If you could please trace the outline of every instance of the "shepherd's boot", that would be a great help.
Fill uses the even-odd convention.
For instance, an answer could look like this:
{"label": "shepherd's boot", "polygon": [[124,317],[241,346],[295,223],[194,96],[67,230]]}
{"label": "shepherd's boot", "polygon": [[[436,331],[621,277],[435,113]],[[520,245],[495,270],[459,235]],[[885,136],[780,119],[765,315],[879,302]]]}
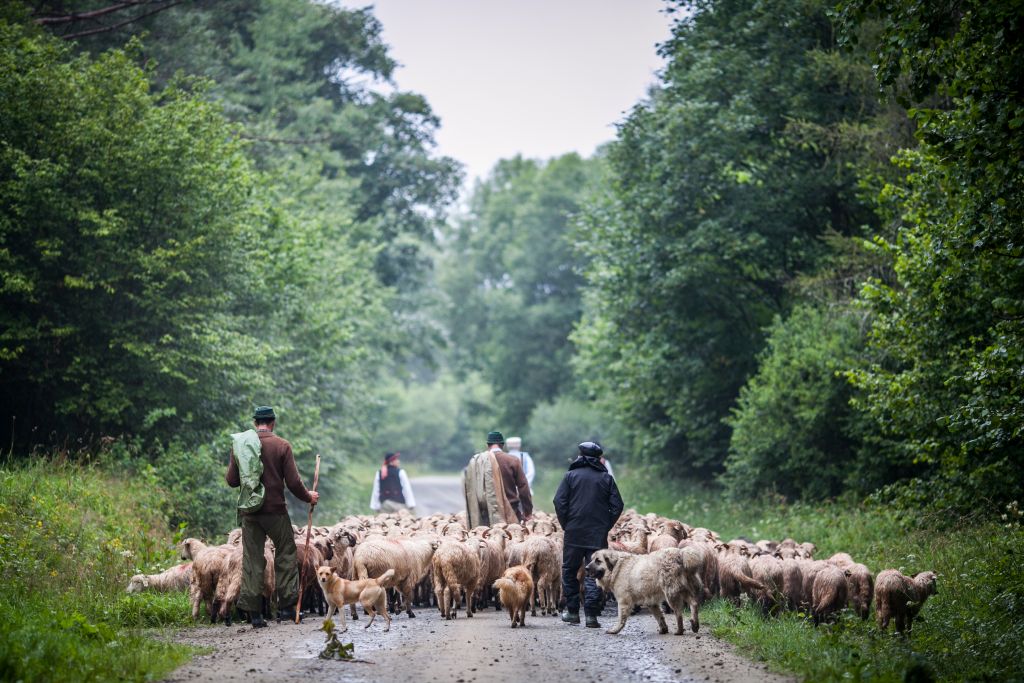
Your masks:
{"label": "shepherd's boot", "polygon": [[586,621],[585,626],[588,628],[600,628],[601,626],[598,621],[596,615],[586,615]]}
{"label": "shepherd's boot", "polygon": [[561,617],[561,621],[571,624],[579,624],[580,622],[579,612],[572,612],[567,609],[562,612]]}
{"label": "shepherd's boot", "polygon": [[[285,621],[294,623],[296,616],[295,609],[292,607],[287,607],[289,608],[279,609],[277,616],[278,622]],[[299,618],[301,623],[301,613]]]}
{"label": "shepherd's boot", "polygon": [[255,629],[258,628],[264,628],[268,625],[263,616],[261,612],[250,612],[249,615],[251,627]]}

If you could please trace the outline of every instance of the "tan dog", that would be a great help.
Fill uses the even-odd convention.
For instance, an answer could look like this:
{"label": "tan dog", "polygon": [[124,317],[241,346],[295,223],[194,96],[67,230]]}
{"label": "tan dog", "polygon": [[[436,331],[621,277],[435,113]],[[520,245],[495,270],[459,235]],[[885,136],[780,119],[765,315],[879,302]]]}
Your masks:
{"label": "tan dog", "polygon": [[357,580],[347,580],[336,575],[332,566],[324,565],[317,569],[317,578],[329,606],[326,619],[330,619],[337,610],[342,628],[337,632],[344,633],[348,628],[345,622],[344,605],[360,603],[371,618],[364,628],[369,628],[378,614],[382,615],[387,623],[385,631],[390,631],[391,619],[386,607],[386,584],[395,576],[395,570],[389,569],[377,578]]}
{"label": "tan dog", "polygon": [[525,626],[525,616],[526,608],[532,596],[534,585],[530,571],[523,565],[507,568],[502,577],[494,582],[493,587],[498,590],[501,603],[506,607],[512,622],[512,628],[519,626]]}

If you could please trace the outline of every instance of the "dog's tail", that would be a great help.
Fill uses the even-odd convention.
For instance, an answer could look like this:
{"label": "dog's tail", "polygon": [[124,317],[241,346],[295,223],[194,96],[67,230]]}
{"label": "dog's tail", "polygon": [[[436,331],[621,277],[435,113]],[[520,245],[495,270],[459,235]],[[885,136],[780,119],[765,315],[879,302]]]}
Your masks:
{"label": "dog's tail", "polygon": [[514,590],[516,585],[514,580],[510,578],[505,577],[501,577],[494,582],[493,585],[494,588],[499,591],[504,589],[509,590]]}
{"label": "dog's tail", "polygon": [[375,579],[375,580],[379,586],[385,587],[389,587],[390,583],[393,578],[395,574],[395,569],[389,569],[380,576]]}

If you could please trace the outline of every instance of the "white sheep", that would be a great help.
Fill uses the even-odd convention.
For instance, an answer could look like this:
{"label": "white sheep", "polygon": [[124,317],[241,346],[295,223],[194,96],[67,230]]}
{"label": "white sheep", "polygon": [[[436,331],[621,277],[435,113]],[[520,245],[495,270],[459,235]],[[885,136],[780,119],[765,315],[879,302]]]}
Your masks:
{"label": "white sheep", "polygon": [[158,574],[149,575],[137,574],[131,577],[126,592],[130,594],[151,590],[159,592],[168,592],[188,589],[192,570],[192,561],[176,565]]}

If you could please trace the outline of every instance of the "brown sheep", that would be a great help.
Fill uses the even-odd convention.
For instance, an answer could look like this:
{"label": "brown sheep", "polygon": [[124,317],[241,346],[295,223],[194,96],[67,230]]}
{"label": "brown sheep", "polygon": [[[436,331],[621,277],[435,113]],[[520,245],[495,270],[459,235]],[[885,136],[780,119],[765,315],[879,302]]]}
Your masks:
{"label": "brown sheep", "polygon": [[720,594],[719,562],[713,546],[709,543],[689,539],[685,539],[679,542],[678,547],[682,548],[691,547],[698,551],[702,558],[702,570],[701,574],[703,590],[704,592],[702,602],[706,601]]}
{"label": "brown sheep", "polygon": [[754,597],[755,601],[765,614],[777,615],[785,605],[784,584],[784,574],[782,561],[771,555],[763,554],[752,558],[749,562],[752,573],[752,577],[764,586],[764,590],[757,592]]}
{"label": "brown sheep", "polygon": [[506,569],[505,560],[505,543],[507,536],[503,530],[492,531],[491,527],[477,527],[472,532],[471,538],[477,539],[483,543],[481,555],[481,579],[478,587],[477,606],[480,610],[493,602],[493,585],[495,581],[503,576]]}
{"label": "brown sheep", "polygon": [[868,618],[873,597],[874,587],[873,577],[868,567],[862,564],[855,563],[847,568],[848,576],[847,576],[849,604],[857,615],[864,621]]}
{"label": "brown sheep", "polygon": [[835,565],[829,565],[826,561],[819,560],[799,559],[797,561],[800,567],[803,581],[801,593],[801,600],[800,607],[810,611],[813,605],[813,587],[816,574],[825,567]]}
{"label": "brown sheep", "polygon": [[529,569],[533,580],[534,592],[530,603],[532,616],[537,617],[536,605],[540,602],[541,614],[556,614],[561,592],[561,547],[547,536],[531,536],[524,542],[523,555],[523,565]]}
{"label": "brown sheep", "polygon": [[[234,546],[227,556],[222,567],[222,574],[216,588],[215,595],[215,601],[219,606],[219,615],[226,626],[231,626],[232,620],[231,614],[240,594],[242,578],[242,570],[243,550],[241,546]],[[275,584],[275,575],[274,556],[272,550],[272,545],[268,538],[264,548],[264,557],[265,567],[264,576],[263,597],[269,607],[273,595]]]}
{"label": "brown sheep", "polygon": [[609,548],[617,551],[626,552],[633,554],[647,554],[649,550],[648,541],[648,532],[645,526],[622,525],[619,529],[613,529],[609,534]]}
{"label": "brown sheep", "polygon": [[216,621],[219,612],[216,608],[215,600],[216,588],[222,574],[225,561],[233,546],[208,546],[198,539],[188,537],[179,544],[180,559],[193,561],[192,575],[189,587],[192,617],[193,621],[198,619],[200,603],[205,603],[207,613],[212,623]]}
{"label": "brown sheep", "polygon": [[132,576],[125,592],[132,594],[150,590],[161,592],[184,590],[188,589],[190,582],[192,570],[192,562],[176,565],[158,574],[150,575],[139,574]]}
{"label": "brown sheep", "polygon": [[394,585],[400,592],[404,601],[407,615],[411,618],[415,617],[412,608],[412,594],[415,586],[430,567],[431,558],[438,543],[428,538],[410,538],[406,537],[390,538],[370,537],[356,547],[353,559],[353,566],[357,579],[378,578],[389,569],[395,569]]}
{"label": "brown sheep", "polygon": [[855,564],[853,558],[848,554],[844,552],[837,552],[825,560],[827,562],[843,569],[845,569]]}
{"label": "brown sheep", "polygon": [[789,609],[797,609],[802,602],[803,588],[803,577],[800,562],[795,559],[782,559],[783,579],[783,591]]}
{"label": "brown sheep", "polygon": [[529,535],[529,530],[519,524],[511,524],[506,526],[503,530],[508,539],[505,545],[505,556],[506,566],[515,566],[523,564],[523,554],[525,547],[525,542]]}
{"label": "brown sheep", "polygon": [[695,634],[699,629],[699,609],[704,593],[701,575],[704,565],[703,553],[695,547],[662,550],[652,554],[657,558],[660,566],[658,574],[665,600],[672,609],[676,617],[676,635],[683,635],[683,609],[689,607],[691,628]]}
{"label": "brown sheep", "polygon": [[846,571],[832,564],[826,564],[815,575],[812,591],[812,614],[814,625],[816,626],[846,606],[848,594]]}
{"label": "brown sheep", "polygon": [[442,616],[446,619],[454,619],[457,615],[458,608],[461,602],[461,593],[465,592],[467,617],[472,617],[474,613],[473,596],[480,578],[480,562],[477,552],[465,543],[448,538],[441,541],[432,558],[434,590]]}
{"label": "brown sheep", "polygon": [[909,577],[894,569],[888,569],[878,573],[875,583],[876,619],[880,630],[886,630],[891,619],[895,619],[895,628],[898,633],[907,634],[912,630],[913,621],[929,596],[937,593],[937,575],[931,571],[924,571]]}
{"label": "brown sheep", "polygon": [[740,594],[747,593],[752,599],[760,592],[765,591],[765,586],[753,578],[748,560],[744,557],[727,553],[719,556],[719,573],[720,595],[736,605],[740,605]]}

